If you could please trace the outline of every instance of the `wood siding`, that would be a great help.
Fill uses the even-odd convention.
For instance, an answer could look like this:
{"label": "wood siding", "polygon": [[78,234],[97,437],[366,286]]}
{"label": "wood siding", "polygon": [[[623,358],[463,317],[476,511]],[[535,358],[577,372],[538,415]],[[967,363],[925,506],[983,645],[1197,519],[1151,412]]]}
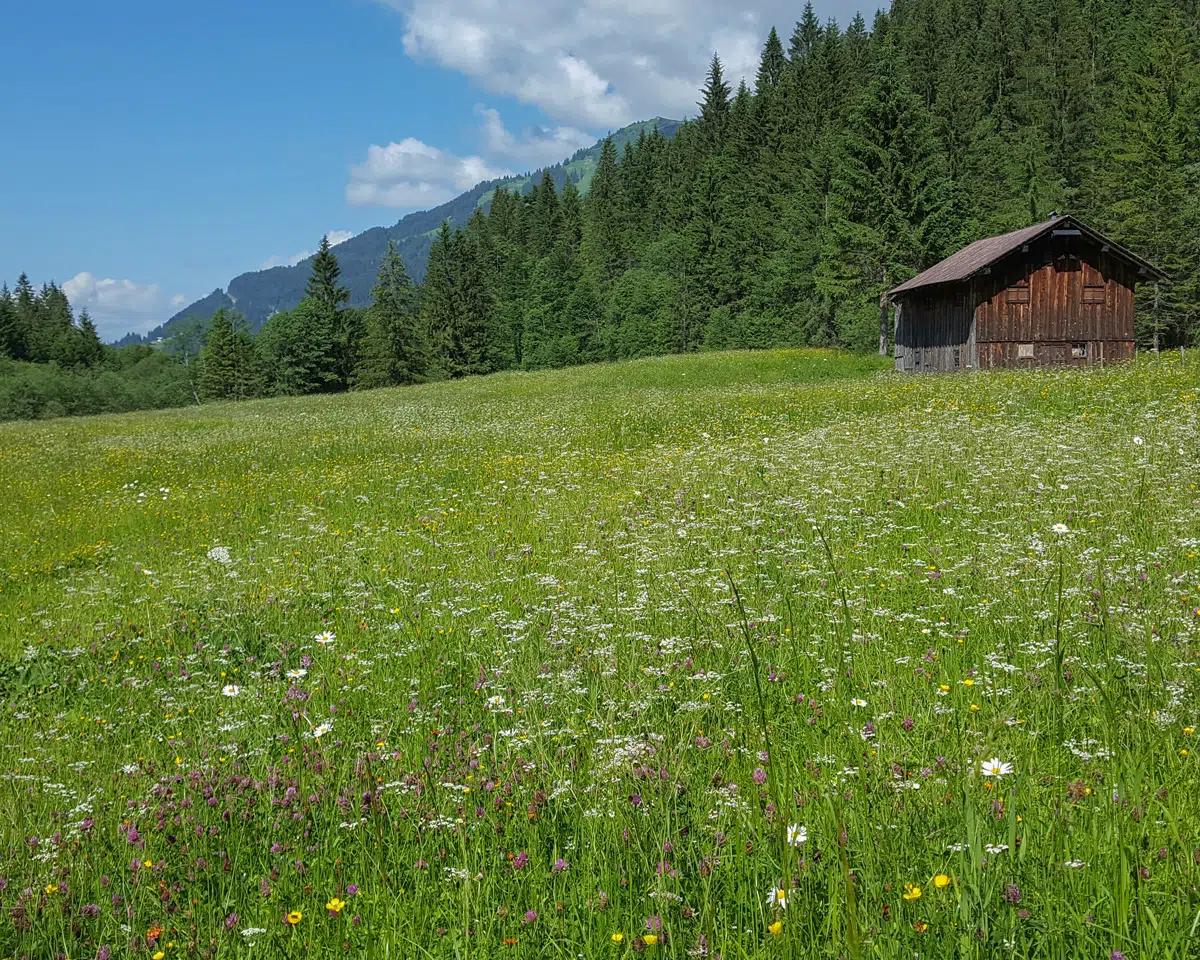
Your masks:
{"label": "wood siding", "polygon": [[977,364],[974,348],[973,314],[974,302],[969,283],[920,291],[905,299],[898,309],[895,336],[895,366],[897,370],[914,371],[949,371],[975,368]]}
{"label": "wood siding", "polygon": [[904,297],[896,332],[896,369],[911,371],[1033,366],[1058,364],[1087,366],[1130,360],[1134,353],[1134,286],[1138,279],[1134,268],[1086,236],[1048,236],[1011,255],[973,280],[918,290]]}

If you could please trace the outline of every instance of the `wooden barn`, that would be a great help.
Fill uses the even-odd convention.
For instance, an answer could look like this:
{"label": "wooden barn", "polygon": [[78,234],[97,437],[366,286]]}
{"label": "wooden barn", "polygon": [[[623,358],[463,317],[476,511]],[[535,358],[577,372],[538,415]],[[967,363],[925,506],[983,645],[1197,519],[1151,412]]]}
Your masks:
{"label": "wooden barn", "polygon": [[1055,216],[1045,222],[999,236],[978,240],[886,294],[895,305],[895,368],[906,371],[944,371],[1057,364],[1096,365],[1131,359],[1134,353],[1134,289],[1139,281],[1164,278],[1157,267],[1070,216]]}

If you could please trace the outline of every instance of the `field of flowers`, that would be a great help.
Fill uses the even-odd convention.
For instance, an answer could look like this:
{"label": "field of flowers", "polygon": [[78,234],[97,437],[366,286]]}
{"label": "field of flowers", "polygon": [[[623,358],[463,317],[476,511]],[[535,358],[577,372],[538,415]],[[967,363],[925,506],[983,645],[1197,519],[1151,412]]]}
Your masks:
{"label": "field of flowers", "polygon": [[792,351],[701,355],[373,392],[0,427],[0,958],[624,957],[1036,957],[1146,960],[1200,955],[1200,440],[1200,357],[1164,356],[1101,371],[898,377],[873,358]]}

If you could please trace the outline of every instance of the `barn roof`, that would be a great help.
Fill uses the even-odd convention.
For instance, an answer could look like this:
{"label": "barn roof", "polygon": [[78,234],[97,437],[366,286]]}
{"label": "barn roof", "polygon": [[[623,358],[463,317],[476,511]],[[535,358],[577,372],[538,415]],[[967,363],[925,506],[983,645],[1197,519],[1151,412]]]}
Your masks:
{"label": "barn roof", "polygon": [[1152,264],[1069,215],[1057,216],[1037,224],[1004,234],[977,240],[916,276],[889,291],[887,296],[892,297],[924,287],[968,279],[1013,252],[1053,230],[1068,224],[1098,242],[1108,246],[1113,253],[1159,278],[1165,278],[1165,274]]}

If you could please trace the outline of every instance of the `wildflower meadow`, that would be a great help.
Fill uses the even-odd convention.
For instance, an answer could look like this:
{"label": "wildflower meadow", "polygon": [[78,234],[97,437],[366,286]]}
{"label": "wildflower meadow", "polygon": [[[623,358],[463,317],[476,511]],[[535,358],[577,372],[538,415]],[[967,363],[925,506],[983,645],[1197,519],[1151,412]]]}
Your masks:
{"label": "wildflower meadow", "polygon": [[876,358],[818,351],[705,354],[368,392],[0,426],[0,958],[208,958],[1029,957],[1153,960],[1200,955],[1200,356],[1172,354],[1101,370],[901,377]]}

